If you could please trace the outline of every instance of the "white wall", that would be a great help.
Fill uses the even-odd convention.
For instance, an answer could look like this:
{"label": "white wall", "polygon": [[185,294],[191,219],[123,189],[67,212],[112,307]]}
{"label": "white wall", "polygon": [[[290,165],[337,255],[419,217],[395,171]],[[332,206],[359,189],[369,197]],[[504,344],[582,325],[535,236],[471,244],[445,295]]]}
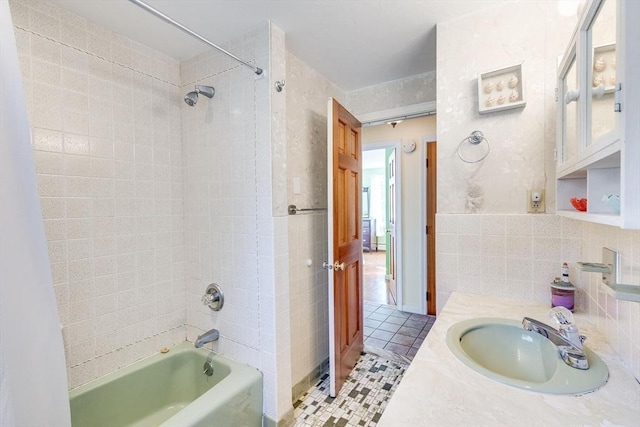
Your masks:
{"label": "white wall", "polygon": [[416,313],[423,304],[424,295],[420,290],[422,285],[425,290],[426,274],[422,267],[425,263],[426,258],[423,247],[425,214],[421,205],[427,191],[423,184],[423,171],[425,167],[426,152],[422,142],[424,136],[436,136],[436,117],[432,115],[413,119],[401,122],[394,128],[389,125],[382,125],[363,128],[363,146],[376,142],[413,140],[416,144],[417,149],[409,154],[400,149],[397,154],[401,160],[401,174],[402,244],[401,248],[403,261],[401,266],[403,279],[401,308]]}
{"label": "white wall", "polygon": [[[329,357],[328,333],[328,274],[321,266],[327,255],[327,212],[318,212],[310,214],[300,214],[289,217],[289,263],[291,322],[291,361],[292,381],[294,385],[303,380]],[[286,86],[284,90],[287,104],[287,161],[288,201],[300,208],[322,208],[327,206],[327,99],[332,96],[343,103],[344,95],[340,89],[288,51],[286,57]],[[300,191],[297,195],[293,187],[294,178],[299,181]],[[311,266],[306,265],[307,260],[313,261]]]}
{"label": "white wall", "polygon": [[[589,313],[593,321],[610,339],[613,346],[636,377],[640,378],[640,346],[639,342],[640,304],[615,301],[604,293],[596,275],[576,272],[575,261],[600,261],[602,245],[614,248],[622,252],[623,282],[640,284],[640,233],[564,219],[552,214],[526,215],[525,192],[529,186],[544,184],[547,192],[547,212],[555,211],[555,164],[553,160],[556,127],[554,94],[557,57],[563,54],[577,18],[560,17],[555,7],[542,2],[518,2],[518,13],[513,13],[513,4],[506,5],[438,24],[438,193],[437,238],[437,302],[440,309],[450,293],[457,290],[493,295],[503,295],[539,301],[550,301],[548,283],[559,274],[562,261],[571,263],[570,278],[580,289],[578,309]],[[524,61],[527,90],[527,106],[522,110],[512,110],[480,116],[477,111],[477,73]],[[474,166],[465,165],[456,155],[458,142],[476,128],[485,132],[492,145],[492,152],[486,160]],[[474,187],[481,191],[485,203],[473,211],[466,203],[469,189]]]}
{"label": "white wall", "polygon": [[181,96],[178,62],[47,3],[12,1],[11,6],[27,99],[39,188],[58,307],[62,323],[70,387],[74,387],[184,340],[185,307],[184,298],[182,152],[179,104]]}
{"label": "white wall", "polygon": [[435,101],[436,97],[436,75],[435,70],[421,74],[379,84],[348,92],[346,98],[347,105],[345,105],[353,114],[359,115],[401,107],[414,104],[418,104],[426,102]]}
{"label": "white wall", "polygon": [[[518,2],[516,14],[512,4],[497,7],[447,22],[438,23],[437,89],[438,133],[438,213],[521,213],[525,211],[526,190],[533,187],[546,189],[548,211],[555,210],[555,193],[553,153],[555,146],[555,94],[557,57],[563,54],[577,19],[559,16],[556,8],[543,1]],[[526,87],[526,106],[522,109],[515,109],[483,115],[478,114],[477,75],[486,71],[516,64],[523,61],[523,82]],[[459,159],[456,151],[460,142],[475,130],[482,130],[491,144],[491,153],[484,161],[474,164],[466,164]],[[482,204],[473,210],[466,201],[478,191],[482,198]]]}

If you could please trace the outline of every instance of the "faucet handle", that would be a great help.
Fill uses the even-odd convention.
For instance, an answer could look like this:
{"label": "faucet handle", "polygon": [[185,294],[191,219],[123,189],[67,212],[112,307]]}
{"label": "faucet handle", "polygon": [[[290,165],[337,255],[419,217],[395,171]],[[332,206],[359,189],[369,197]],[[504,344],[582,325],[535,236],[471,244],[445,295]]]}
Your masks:
{"label": "faucet handle", "polygon": [[573,315],[570,310],[562,306],[558,306],[551,309],[548,315],[557,322],[561,327],[565,326],[574,325],[574,319]]}
{"label": "faucet handle", "polygon": [[211,310],[216,311],[220,310],[224,304],[224,295],[219,285],[215,283],[210,283],[207,288],[204,295],[202,296],[201,301],[203,304],[208,306]]}

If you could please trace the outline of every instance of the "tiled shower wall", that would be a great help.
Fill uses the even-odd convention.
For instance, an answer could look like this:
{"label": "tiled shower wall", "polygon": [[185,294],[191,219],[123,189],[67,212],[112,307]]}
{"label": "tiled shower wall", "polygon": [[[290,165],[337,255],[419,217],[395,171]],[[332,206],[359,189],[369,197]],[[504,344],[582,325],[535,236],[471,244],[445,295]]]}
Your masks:
{"label": "tiled shower wall", "polygon": [[183,194],[179,65],[176,61],[45,2],[12,0],[10,4],[27,101],[37,175],[57,301],[62,324],[70,387],[75,387],[184,339],[185,308],[184,303]]}
{"label": "tiled shower wall", "polygon": [[[220,333],[220,339],[212,344],[215,351],[260,369],[264,373],[265,413],[274,420],[280,419],[291,407],[290,356],[288,318],[288,269],[278,269],[275,265],[287,265],[287,217],[274,217],[273,209],[272,152],[273,112],[270,76],[281,71],[273,63],[280,43],[284,50],[284,33],[268,23],[246,32],[223,46],[264,68],[268,77],[256,78],[252,71],[217,52],[210,51],[182,63],[181,94],[187,94],[196,84],[212,86],[217,90],[213,99],[200,97],[195,107],[181,103],[184,148],[187,285],[187,338],[192,341],[203,332],[215,327]],[[211,281],[220,284],[225,295],[225,304],[221,311],[213,312],[199,301]]]}

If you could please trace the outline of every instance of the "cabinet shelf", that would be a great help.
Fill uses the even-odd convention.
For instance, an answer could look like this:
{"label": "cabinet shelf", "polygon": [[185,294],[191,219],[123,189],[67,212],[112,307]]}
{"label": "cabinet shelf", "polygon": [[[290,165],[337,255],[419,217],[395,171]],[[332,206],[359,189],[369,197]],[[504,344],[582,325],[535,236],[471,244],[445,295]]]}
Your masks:
{"label": "cabinet shelf", "polygon": [[581,157],[566,162],[557,168],[557,179],[570,178],[586,177],[587,169],[609,168],[620,167],[621,161],[621,142],[619,139],[606,144],[601,144],[587,148]]}

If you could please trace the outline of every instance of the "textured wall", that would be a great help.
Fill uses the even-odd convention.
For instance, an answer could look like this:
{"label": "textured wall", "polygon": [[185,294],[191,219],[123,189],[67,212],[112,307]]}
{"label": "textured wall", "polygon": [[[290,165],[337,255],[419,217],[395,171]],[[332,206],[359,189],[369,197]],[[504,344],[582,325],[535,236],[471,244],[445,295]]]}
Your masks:
{"label": "textured wall", "polygon": [[[519,2],[517,14],[511,4],[490,9],[447,22],[438,23],[437,96],[438,124],[438,213],[525,213],[526,190],[532,188],[547,188],[547,211],[555,211],[555,165],[553,159],[555,144],[555,102],[554,98],[557,58],[563,54],[576,22],[576,18],[559,17],[557,9],[544,2]],[[523,81],[526,88],[526,107],[480,115],[478,114],[477,76],[486,71],[516,64],[523,62]],[[482,130],[491,144],[491,153],[484,161],[474,164],[466,164],[457,157],[458,144],[473,131]]]}
{"label": "textured wall", "polygon": [[180,113],[179,64],[166,56],[117,35],[47,3],[12,1],[10,5],[14,22],[28,106],[36,168],[58,306],[62,324],[70,387],[76,386],[184,340],[183,184]]}
{"label": "textured wall", "polygon": [[432,71],[426,73],[401,79],[383,83],[348,92],[346,97],[347,107],[353,114],[357,115],[386,110],[404,106],[426,102],[436,101],[436,73]]}
{"label": "textured wall", "polygon": [[[288,51],[286,61],[286,82],[287,158],[288,201],[300,208],[327,207],[327,101],[329,97],[334,97],[343,103],[344,95],[340,89]],[[328,305],[327,272],[321,266],[327,255],[327,216],[325,212],[310,214],[301,214],[289,217],[289,261],[291,324],[291,361],[292,381],[294,385],[301,381],[329,356],[328,337]],[[300,194],[294,194],[293,179],[299,180]],[[309,268],[305,263],[309,258],[313,262]]]}

